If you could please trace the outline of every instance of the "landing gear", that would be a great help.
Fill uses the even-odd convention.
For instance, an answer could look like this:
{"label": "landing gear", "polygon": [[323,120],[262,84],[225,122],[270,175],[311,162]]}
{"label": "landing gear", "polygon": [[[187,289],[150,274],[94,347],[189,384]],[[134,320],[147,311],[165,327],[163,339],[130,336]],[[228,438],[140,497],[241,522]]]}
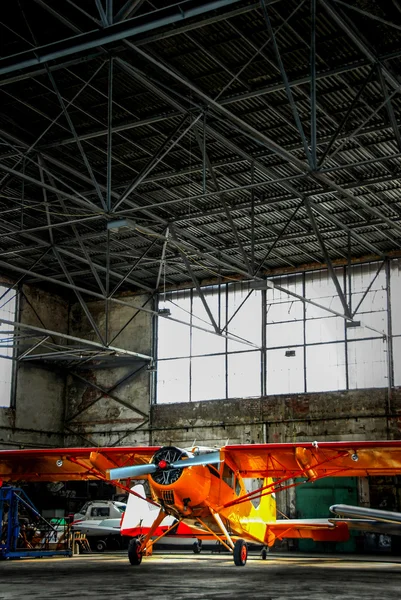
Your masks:
{"label": "landing gear", "polygon": [[98,540],[95,545],[95,548],[97,552],[103,552],[105,551],[107,546],[105,541],[103,540]]}
{"label": "landing gear", "polygon": [[261,558],[262,560],[266,560],[267,558],[268,549],[265,546],[261,551]]}
{"label": "landing gear", "polygon": [[245,566],[247,561],[248,551],[248,547],[246,543],[243,539],[238,539],[235,543],[233,552],[234,562],[236,566]]}
{"label": "landing gear", "polygon": [[196,540],[193,544],[193,551],[195,554],[199,554],[201,552],[202,546],[202,540]]}
{"label": "landing gear", "polygon": [[137,538],[133,538],[132,540],[131,538],[128,548],[128,557],[131,565],[138,565],[141,563],[142,559],[141,542]]}

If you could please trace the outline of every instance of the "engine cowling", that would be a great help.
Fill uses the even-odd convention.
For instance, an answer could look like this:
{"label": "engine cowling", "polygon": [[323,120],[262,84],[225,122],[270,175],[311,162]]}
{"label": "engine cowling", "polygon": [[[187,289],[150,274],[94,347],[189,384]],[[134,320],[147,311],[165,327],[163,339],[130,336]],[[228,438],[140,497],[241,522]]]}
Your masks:
{"label": "engine cowling", "polygon": [[207,466],[191,466],[178,469],[170,466],[170,464],[193,456],[192,452],[171,446],[162,448],[152,457],[152,463],[158,466],[156,471],[149,476],[149,482],[155,494],[159,500],[166,508],[173,507],[181,513],[190,514],[193,508],[203,506],[209,494],[211,479],[211,475]]}

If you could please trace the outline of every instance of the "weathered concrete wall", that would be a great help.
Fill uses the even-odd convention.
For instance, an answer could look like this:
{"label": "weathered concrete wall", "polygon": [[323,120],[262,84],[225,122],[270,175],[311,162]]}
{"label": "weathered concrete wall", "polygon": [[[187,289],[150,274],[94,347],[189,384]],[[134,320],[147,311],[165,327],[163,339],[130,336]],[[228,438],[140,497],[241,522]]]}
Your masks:
{"label": "weathered concrete wall", "polygon": [[191,444],[195,438],[198,444],[215,444],[228,443],[288,442],[318,440],[356,440],[379,439],[401,439],[401,388],[393,388],[390,398],[387,389],[374,389],[292,395],[270,396],[263,398],[224,400],[184,404],[155,405],[152,409],[152,443]]}
{"label": "weathered concrete wall", "polygon": [[[127,358],[125,365],[112,368],[89,369],[68,377],[67,386],[67,445],[87,443],[104,446],[116,444],[126,445],[145,444],[149,442],[148,422],[150,406],[150,375],[146,363]],[[113,346],[150,356],[152,343],[152,315],[141,311],[133,318],[137,311],[123,305],[111,304],[109,312],[109,338]],[[74,304],[70,314],[70,334],[94,340],[95,335],[88,320],[79,304]],[[102,333],[105,334],[105,305],[101,302],[88,303],[89,309]],[[136,296],[131,299],[134,305],[141,306],[146,300],[146,296]],[[110,393],[102,394],[102,390],[109,390]],[[139,374],[134,373],[140,368]],[[147,307],[152,308],[150,302]]]}
{"label": "weathered concrete wall", "polygon": [[[65,378],[61,372],[27,363],[20,363],[17,368],[17,377],[15,407],[11,408],[0,408],[0,447],[18,447],[22,446],[31,447],[58,446],[63,445],[62,425],[64,416]],[[66,333],[68,328],[68,304],[58,296],[24,285],[20,303],[20,316],[21,322],[39,327]]]}

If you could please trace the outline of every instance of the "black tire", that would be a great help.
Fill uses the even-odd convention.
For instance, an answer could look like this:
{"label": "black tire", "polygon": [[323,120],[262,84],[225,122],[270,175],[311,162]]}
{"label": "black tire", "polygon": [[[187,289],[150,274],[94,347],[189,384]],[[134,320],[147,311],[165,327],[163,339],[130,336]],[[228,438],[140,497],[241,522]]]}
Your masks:
{"label": "black tire", "polygon": [[261,558],[262,560],[266,560],[267,559],[267,555],[268,551],[266,548],[263,548],[261,552]]}
{"label": "black tire", "polygon": [[201,553],[202,545],[202,540],[198,540],[193,543],[193,551],[195,554],[199,554]]}
{"label": "black tire", "polygon": [[95,544],[95,550],[98,552],[103,552],[105,551],[107,546],[106,542],[102,540],[98,540]]}
{"label": "black tire", "polygon": [[130,542],[128,548],[128,557],[131,565],[139,565],[142,561],[142,553],[140,549],[141,544],[139,540],[137,538],[133,538]]}
{"label": "black tire", "polygon": [[235,566],[245,566],[247,561],[248,551],[248,547],[246,543],[243,539],[238,539],[235,543],[233,554]]}

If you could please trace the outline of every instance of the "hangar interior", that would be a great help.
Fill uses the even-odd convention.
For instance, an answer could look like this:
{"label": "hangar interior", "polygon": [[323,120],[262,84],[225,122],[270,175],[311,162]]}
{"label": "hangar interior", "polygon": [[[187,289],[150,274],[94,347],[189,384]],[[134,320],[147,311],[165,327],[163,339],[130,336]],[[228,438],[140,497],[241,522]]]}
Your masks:
{"label": "hangar interior", "polygon": [[[0,448],[169,444],[181,445],[328,440],[400,440],[401,382],[401,262],[400,5],[397,0],[211,0],[172,2],[157,0],[61,0],[22,0],[8,5],[1,18],[0,100],[0,269],[1,273],[0,314]],[[400,509],[398,477],[359,483],[359,502]],[[295,495],[283,495],[282,509],[295,515]]]}

